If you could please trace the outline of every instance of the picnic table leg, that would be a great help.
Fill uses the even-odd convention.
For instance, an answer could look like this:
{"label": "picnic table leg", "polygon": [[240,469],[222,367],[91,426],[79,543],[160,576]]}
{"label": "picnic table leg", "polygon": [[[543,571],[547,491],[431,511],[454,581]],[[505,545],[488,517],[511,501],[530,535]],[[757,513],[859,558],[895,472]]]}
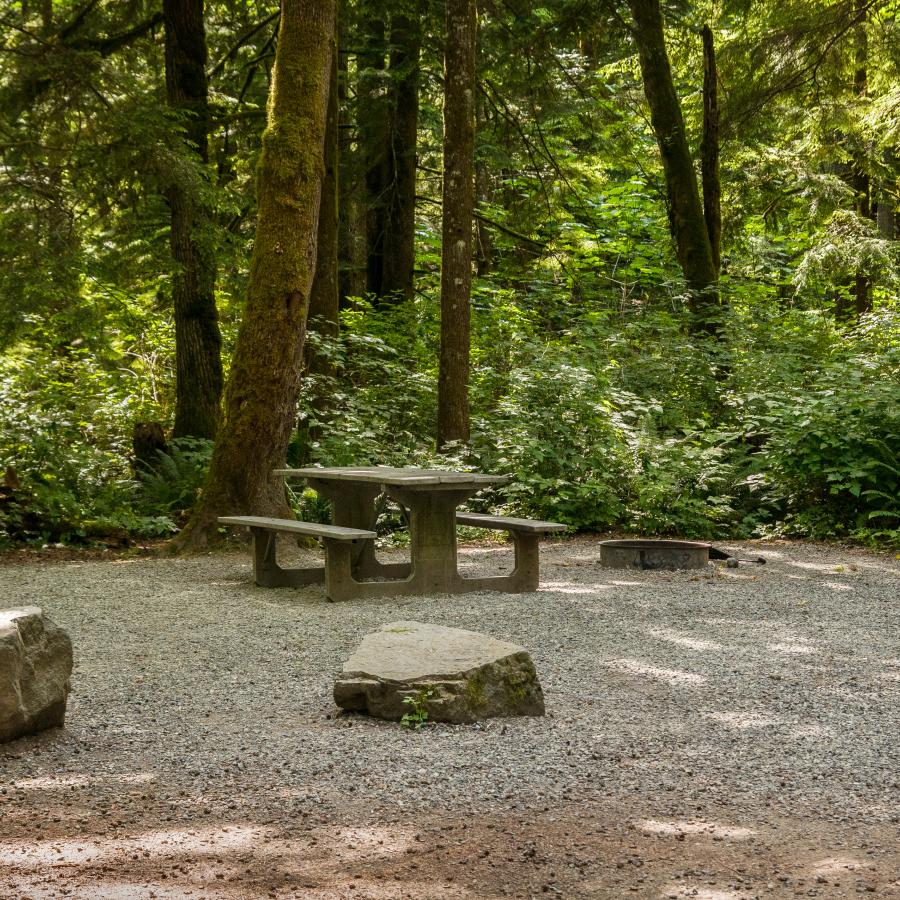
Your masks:
{"label": "picnic table leg", "polygon": [[473,489],[452,489],[437,491],[420,491],[410,488],[389,487],[388,495],[409,509],[412,571],[411,578],[417,589],[425,593],[438,592],[454,593],[460,590],[463,584],[457,568],[456,508],[473,494]]}
{"label": "picnic table leg", "polygon": [[[376,509],[375,500],[382,491],[380,485],[342,481],[330,481],[323,479],[309,478],[308,483],[315,491],[330,501],[332,506],[332,523],[339,526],[375,530]],[[378,577],[393,578],[406,578],[410,572],[410,565],[405,563],[395,564],[385,564],[378,561],[375,555],[375,545],[373,540],[362,540],[354,543],[351,558],[352,570],[357,579]]]}
{"label": "picnic table leg", "polygon": [[307,584],[320,583],[326,579],[323,567],[283,569],[277,562],[277,534],[273,531],[250,527],[253,546],[253,559],[254,581],[260,587],[299,587]]}
{"label": "picnic table leg", "polygon": [[515,531],[512,534],[515,551],[515,562],[514,569],[509,577],[512,583],[510,590],[517,592],[528,592],[537,591],[539,586],[539,534]]}

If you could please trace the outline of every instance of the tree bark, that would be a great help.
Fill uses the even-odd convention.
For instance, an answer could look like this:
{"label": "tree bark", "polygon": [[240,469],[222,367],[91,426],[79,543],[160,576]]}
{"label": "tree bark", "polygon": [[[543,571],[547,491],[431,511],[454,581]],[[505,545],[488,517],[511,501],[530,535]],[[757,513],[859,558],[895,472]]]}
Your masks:
{"label": "tree bark", "polygon": [[[332,56],[325,129],[323,158],[324,164],[319,213],[316,264],[310,296],[308,317],[311,331],[325,338],[336,338],[339,332],[339,316],[340,300],[338,270],[339,224],[338,209],[339,187],[338,158],[338,53],[335,45]],[[320,430],[312,421],[320,422],[327,415],[328,397],[317,392],[309,400],[310,407],[297,425],[298,465],[308,464],[311,444],[318,439]],[[303,378],[312,375],[333,376],[336,370],[328,355],[316,351],[313,343],[306,341],[304,351]]]}
{"label": "tree bark", "polygon": [[257,179],[258,216],[245,312],[238,335],[225,397],[224,417],[201,498],[185,531],[173,542],[173,549],[202,547],[217,534],[216,517],[227,513],[290,516],[282,480],[271,471],[283,463],[295,421],[305,330],[314,271],[322,178],[324,138],[336,0],[282,0],[282,13]]}
{"label": "tree bark", "polygon": [[379,295],[389,301],[412,299],[413,294],[415,253],[415,215],[419,70],[421,34],[418,22],[413,18],[395,14],[391,25],[389,66],[390,82],[390,109],[388,134],[387,187],[382,277]]}
{"label": "tree bark", "polygon": [[[855,31],[855,53],[854,92],[858,100],[864,100],[868,92],[868,50],[866,0],[856,0],[855,9],[860,18]],[[857,211],[862,218],[874,219],[871,198],[871,183],[866,156],[863,147],[857,147],[853,156],[853,168],[851,182],[857,196]],[[857,272],[851,289],[854,299],[854,311],[856,319],[872,309],[871,288],[871,278],[867,273]]]}
{"label": "tree bark", "polygon": [[718,277],[679,101],[674,85],[670,63],[665,44],[663,20],[659,0],[628,0],[636,26],[633,32],[638,48],[645,94],[664,169],[671,224],[678,259],[687,284],[693,329],[715,336],[719,308]]}
{"label": "tree bark", "polygon": [[[204,209],[189,187],[176,182],[167,191],[171,214],[170,247],[176,267],[172,277],[172,291],[176,345],[176,395],[173,437],[190,436],[213,439],[218,427],[223,380],[220,337],[214,291],[216,274],[215,257],[209,226],[209,211]],[[166,80],[168,104],[185,115],[184,125],[186,142],[202,164],[207,164],[209,118],[206,70],[207,52],[203,14],[203,0],[164,0]]]}
{"label": "tree bark", "polygon": [[390,186],[388,166],[389,126],[387,92],[385,21],[382,17],[375,17],[373,9],[366,9],[370,17],[363,21],[362,48],[358,56],[357,127],[359,147],[364,174],[366,222],[366,291],[377,298],[382,295],[387,199]]}
{"label": "tree bark", "polygon": [[437,444],[439,449],[452,441],[467,442],[469,438],[469,405],[468,398],[473,215],[474,205],[475,66],[476,20],[474,0],[447,0],[444,79],[443,194],[441,296],[441,331],[438,400]]}
{"label": "tree bark", "polygon": [[721,192],[719,162],[719,119],[717,73],[714,42],[711,28],[706,24],[702,31],[704,68],[703,103],[704,110],[703,135],[701,146],[701,166],[703,193],[703,210],[716,276],[721,272]]}

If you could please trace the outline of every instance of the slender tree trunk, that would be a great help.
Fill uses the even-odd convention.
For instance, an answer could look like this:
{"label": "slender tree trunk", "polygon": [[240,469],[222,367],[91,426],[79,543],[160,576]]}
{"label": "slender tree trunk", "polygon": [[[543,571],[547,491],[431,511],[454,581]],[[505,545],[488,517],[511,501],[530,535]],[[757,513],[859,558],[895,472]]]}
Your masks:
{"label": "slender tree trunk", "polygon": [[712,29],[706,24],[702,32],[704,68],[703,103],[704,109],[704,124],[701,148],[701,167],[703,191],[703,212],[715,270],[717,278],[721,267],[721,190],[719,168],[719,119],[716,60]]}
{"label": "slender tree trunk", "polygon": [[357,123],[358,139],[364,174],[366,213],[366,291],[378,297],[382,296],[387,200],[389,189],[388,149],[390,133],[387,100],[387,89],[385,23],[383,17],[375,17],[373,10],[367,10],[372,17],[363,22],[362,48],[357,58],[360,73],[358,81]]}
{"label": "slender tree trunk", "polygon": [[[854,92],[858,101],[864,101],[868,92],[868,52],[866,0],[856,0],[855,11],[861,17],[856,27],[855,40],[856,45],[855,53]],[[860,147],[854,152],[851,182],[857,196],[857,211],[862,218],[873,219],[871,196],[871,181],[866,157],[864,149]],[[854,313],[857,320],[863,314],[870,311],[872,307],[871,290],[871,278],[867,273],[857,272],[851,289],[854,299]]]}
{"label": "slender tree trunk", "polygon": [[[170,246],[176,269],[171,279],[176,341],[176,398],[173,437],[192,436],[213,439],[218,426],[223,378],[220,352],[221,343],[214,292],[216,269],[211,236],[208,232],[209,213],[184,185],[176,182],[168,190],[171,219]],[[164,0],[166,79],[168,104],[187,115],[184,123],[186,140],[204,165],[208,160],[208,140],[207,51],[203,15],[203,0]]]}
{"label": "slender tree trunk", "polygon": [[440,448],[452,441],[468,442],[469,437],[469,406],[468,399],[471,283],[472,275],[472,239],[474,200],[475,68],[476,16],[474,0],[447,0],[444,81],[443,196],[441,295],[441,336],[438,399],[437,444]]}
{"label": "slender tree trunk", "polygon": [[[338,268],[339,221],[338,216],[339,183],[338,164],[338,55],[335,48],[332,57],[324,141],[324,165],[319,214],[315,273],[311,290],[308,317],[311,331],[325,338],[335,338],[339,332],[339,312],[340,302]],[[320,422],[327,414],[328,398],[317,392],[309,401],[310,407],[298,424],[299,463],[308,463],[311,444],[318,439],[320,430],[312,421]],[[304,354],[303,377],[310,375],[333,376],[336,370],[328,354],[317,352],[312,342],[306,341]]]}
{"label": "slender tree trunk", "polygon": [[694,329],[716,335],[716,320],[719,310],[718,277],[679,101],[674,86],[671,68],[665,44],[663,21],[659,0],[628,0],[635,23],[633,34],[638,47],[645,94],[662,160],[670,209],[670,220],[678,257],[688,288]]}
{"label": "slender tree trunk", "polygon": [[[361,201],[363,178],[356,142],[352,136],[358,115],[352,115],[349,97],[347,54],[340,52],[338,58],[339,142],[339,175],[338,179],[339,199],[339,294],[342,307],[348,306],[349,298],[364,296],[366,291],[366,253],[365,212]],[[345,17],[340,18],[339,48],[347,46]]]}
{"label": "slender tree trunk", "polygon": [[403,15],[395,14],[391,25],[389,66],[390,82],[390,108],[386,174],[387,182],[381,294],[387,301],[411,299],[413,295],[415,251],[416,149],[417,148],[420,30],[417,20]]}
{"label": "slender tree trunk", "polygon": [[335,0],[282,0],[282,14],[257,179],[258,217],[244,318],[240,327],[226,391],[224,417],[201,498],[185,531],[173,543],[174,548],[201,548],[217,533],[216,517],[223,514],[289,515],[283,482],[271,471],[283,463],[295,421],[306,322],[315,267],[328,91],[335,17]]}

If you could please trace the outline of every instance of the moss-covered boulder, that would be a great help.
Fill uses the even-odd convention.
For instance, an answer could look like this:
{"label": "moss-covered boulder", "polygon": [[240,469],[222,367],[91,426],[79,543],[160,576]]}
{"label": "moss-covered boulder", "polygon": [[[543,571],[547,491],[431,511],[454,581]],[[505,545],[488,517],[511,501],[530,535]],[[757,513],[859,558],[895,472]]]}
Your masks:
{"label": "moss-covered boulder", "polygon": [[404,715],[414,713],[421,719],[438,722],[467,723],[498,716],[544,715],[543,693],[530,655],[523,647],[474,632],[412,621],[387,623],[379,631],[366,635],[335,682],[334,699],[341,708],[399,721]]}

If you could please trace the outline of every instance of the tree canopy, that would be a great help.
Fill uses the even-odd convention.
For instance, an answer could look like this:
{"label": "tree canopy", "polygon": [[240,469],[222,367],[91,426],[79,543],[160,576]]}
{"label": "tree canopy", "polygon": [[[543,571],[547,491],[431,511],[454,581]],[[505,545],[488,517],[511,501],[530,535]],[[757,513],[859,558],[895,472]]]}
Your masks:
{"label": "tree canopy", "polygon": [[[0,7],[0,385],[1,541],[51,542],[164,536],[184,526],[204,483],[218,425],[220,385],[291,416],[278,439],[249,424],[239,448],[272,464],[451,464],[514,476],[489,504],[587,529],[695,536],[801,534],[896,543],[900,534],[900,7],[895,0],[739,0],[485,1],[477,6],[474,83],[466,89],[447,23],[466,20],[467,0],[354,0],[339,5],[334,66],[313,80],[330,104],[266,176],[279,52],[311,61],[324,37],[302,50],[283,45],[284,13],[277,2],[125,0],[1,0]],[[245,340],[278,304],[260,302],[260,254],[304,268],[292,352]],[[267,191],[296,165],[318,199],[265,230]],[[465,418],[438,434],[439,409],[464,410],[446,392],[462,382],[442,377],[441,346],[453,348],[466,389]],[[279,496],[257,483],[234,503],[290,505],[305,518],[326,515],[313,496]],[[446,181],[453,153],[471,161],[463,189]],[[462,274],[451,274],[446,236],[461,231]],[[472,119],[475,137],[466,149],[462,124]],[[268,382],[249,372],[269,362]]]}

